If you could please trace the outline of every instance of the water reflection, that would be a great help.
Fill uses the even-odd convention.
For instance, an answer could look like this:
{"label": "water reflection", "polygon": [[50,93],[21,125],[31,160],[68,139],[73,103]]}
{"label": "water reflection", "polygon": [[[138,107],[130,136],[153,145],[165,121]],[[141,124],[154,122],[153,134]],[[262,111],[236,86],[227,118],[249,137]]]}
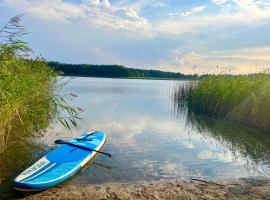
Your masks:
{"label": "water reflection", "polygon": [[[44,137],[44,143],[51,145],[56,138],[63,137],[68,139],[84,131],[101,129],[108,133],[108,138],[104,151],[112,153],[114,157],[108,158],[100,155],[93,161],[110,167],[106,168],[91,163],[66,184],[100,183],[111,182],[124,182],[185,179],[193,178],[214,179],[226,179],[262,175],[268,175],[267,171],[260,168],[267,166],[262,162],[254,162],[253,158],[244,154],[240,143],[233,143],[226,139],[226,134],[238,134],[239,141],[246,134],[246,130],[240,127],[222,127],[210,122],[209,127],[203,124],[199,119],[191,118],[187,110],[177,107],[178,103],[171,98],[171,89],[176,85],[174,81],[125,80],[114,79],[76,78],[69,83],[67,88],[79,96],[74,103],[85,110],[82,116],[84,120],[80,122],[78,128],[70,134],[64,134],[63,130],[56,130],[56,136]],[[249,140],[267,140],[267,137],[261,139],[252,137],[253,133],[250,133],[250,139],[242,140],[246,147],[253,148],[249,145]],[[258,149],[258,152],[267,150],[267,142],[263,141],[266,150]],[[217,128],[211,131],[210,126]]]}
{"label": "water reflection", "polygon": [[[270,136],[266,134],[249,128],[224,121],[220,120],[216,120],[203,115],[194,113],[187,108],[184,102],[182,102],[176,98],[172,94],[172,106],[176,117],[181,117],[183,114],[186,115],[186,123],[189,125],[203,136],[202,140],[206,140],[216,144],[217,145],[221,145],[227,148],[231,155],[225,157],[221,155],[214,154],[210,151],[201,152],[199,156],[203,159],[214,159],[219,158],[229,162],[240,157],[245,159],[244,167],[245,166],[247,170],[260,172],[258,173],[269,175],[270,173]],[[186,87],[183,83],[181,87]]]}
{"label": "water reflection", "polygon": [[206,140],[212,140],[217,143],[224,145],[232,152],[234,158],[240,157],[244,157],[246,160],[246,164],[245,166],[249,169],[257,169],[265,173],[270,174],[270,136],[247,128],[208,118],[202,116],[198,116],[193,113],[189,113],[188,120],[199,130]]}
{"label": "water reflection", "polygon": [[9,139],[13,141],[8,144],[4,151],[0,155],[0,198],[4,199],[10,197],[14,195],[13,186],[13,181],[14,177],[18,175],[24,169],[38,159],[48,150],[46,146],[39,144],[35,141],[33,139],[18,137],[18,135],[14,135]]}
{"label": "water reflection", "polygon": [[175,84],[175,81],[110,79],[84,78],[74,78],[66,86],[66,93],[75,93],[79,97],[74,99],[74,104],[85,109],[81,116],[83,120],[78,123],[78,127],[70,133],[56,124],[54,130],[48,131],[46,135],[38,140],[38,142],[24,141],[10,146],[0,158],[1,164],[1,184],[2,192],[7,189],[14,176],[34,160],[40,157],[47,148],[55,148],[54,140],[61,138],[67,140],[83,132],[91,130],[104,130],[108,136],[104,151],[111,153],[113,157],[98,155],[93,162],[84,167],[77,175],[64,184],[91,184],[113,182],[124,182],[187,179],[193,178],[210,179],[225,179],[263,175],[269,177],[269,169],[270,141],[269,137],[241,127],[235,127],[227,124],[190,113],[173,98],[171,91]]}

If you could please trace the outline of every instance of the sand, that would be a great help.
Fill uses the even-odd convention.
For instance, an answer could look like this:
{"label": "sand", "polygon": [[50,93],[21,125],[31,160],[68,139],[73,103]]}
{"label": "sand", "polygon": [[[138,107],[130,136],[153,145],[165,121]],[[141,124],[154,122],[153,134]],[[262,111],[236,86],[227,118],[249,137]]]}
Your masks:
{"label": "sand", "polygon": [[25,199],[30,200],[65,199],[84,199],[105,200],[109,199],[118,200],[136,200],[140,199],[160,200],[166,199],[170,200],[187,199],[193,200],[198,199],[211,199],[215,200],[220,199],[268,199],[270,200],[270,180],[256,179],[240,179],[240,180],[223,183],[206,182],[198,180],[175,182],[165,182],[143,183],[130,183],[126,184],[122,183],[112,183],[100,185],[84,185],[64,186],[60,186],[38,193],[27,196]]}

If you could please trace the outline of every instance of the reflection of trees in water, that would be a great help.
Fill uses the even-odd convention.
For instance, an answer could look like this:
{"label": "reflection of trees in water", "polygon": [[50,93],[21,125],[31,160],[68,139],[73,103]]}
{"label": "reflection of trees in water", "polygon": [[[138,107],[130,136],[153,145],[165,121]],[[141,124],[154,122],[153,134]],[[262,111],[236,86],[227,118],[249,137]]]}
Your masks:
{"label": "reflection of trees in water", "polygon": [[199,115],[195,113],[190,111],[183,102],[179,102],[180,100],[173,95],[172,102],[171,102],[174,112],[177,117],[186,116],[186,124],[188,124],[200,133],[203,137],[209,141],[213,141],[213,143],[219,143],[225,146],[232,152],[235,159],[241,157],[245,159],[246,161],[245,167],[249,170],[252,170],[270,174],[270,136],[235,124],[207,117],[203,115]]}
{"label": "reflection of trees in water", "polygon": [[[45,100],[42,100],[42,105],[35,108],[35,112],[39,113],[39,117],[32,117],[32,108],[27,112],[23,112],[20,116],[20,118],[16,117],[5,126],[0,126],[0,131],[8,133],[6,135],[4,143],[0,143],[1,148],[0,149],[0,200],[2,196],[8,196],[12,195],[13,179],[22,171],[40,157],[43,152],[45,152],[46,147],[41,145],[37,143],[36,139],[44,134],[51,120],[50,115],[52,109],[51,108],[50,103]],[[38,105],[33,103],[31,106],[36,106]],[[0,114],[4,115],[3,113]]]}
{"label": "reflection of trees in water", "polygon": [[26,138],[18,137],[18,134],[12,134],[11,141],[8,146],[7,145],[5,149],[0,155],[0,199],[12,195],[13,179],[23,170],[30,165],[36,160],[42,156],[43,152],[45,152],[46,147],[39,144],[32,138]]}
{"label": "reflection of trees in water", "polygon": [[247,161],[246,167],[249,169],[255,169],[262,170],[266,173],[270,173],[270,137],[264,134],[259,133],[255,131],[250,130],[243,127],[236,126],[224,122],[203,117],[204,116],[198,116],[193,113],[189,113],[187,120],[193,124],[205,138],[213,139],[218,142],[224,145],[231,150],[235,157],[239,156],[244,157]]}

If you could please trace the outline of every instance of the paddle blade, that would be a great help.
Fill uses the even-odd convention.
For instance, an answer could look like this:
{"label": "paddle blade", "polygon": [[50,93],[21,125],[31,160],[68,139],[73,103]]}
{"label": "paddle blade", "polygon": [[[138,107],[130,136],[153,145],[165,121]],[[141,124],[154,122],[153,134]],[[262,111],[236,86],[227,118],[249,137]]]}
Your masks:
{"label": "paddle blade", "polygon": [[54,141],[56,144],[64,144],[66,142],[61,139],[58,139]]}

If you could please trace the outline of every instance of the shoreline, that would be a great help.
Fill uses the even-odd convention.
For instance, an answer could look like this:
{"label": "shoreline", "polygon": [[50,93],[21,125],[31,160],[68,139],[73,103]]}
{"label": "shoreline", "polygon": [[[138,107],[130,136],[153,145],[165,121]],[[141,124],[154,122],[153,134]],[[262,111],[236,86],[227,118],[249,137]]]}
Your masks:
{"label": "shoreline", "polygon": [[163,80],[180,81],[190,81],[194,79],[190,79],[178,78],[180,79],[172,78],[162,78],[146,77],[110,77],[94,76],[78,75],[59,75],[57,76],[64,77],[72,77],[77,78],[75,77],[89,78],[93,78],[110,79],[119,79],[136,80]]}
{"label": "shoreline", "polygon": [[133,200],[146,199],[160,200],[165,199],[171,200],[178,199],[189,199],[193,200],[198,199],[261,199],[270,199],[270,179],[251,179],[239,179],[234,181],[218,182],[209,182],[202,180],[178,181],[171,182],[166,181],[152,182],[122,183],[111,183],[98,185],[86,184],[65,186],[67,185],[61,185],[51,189],[38,193],[27,196],[23,199],[31,200],[68,199],[91,199],[100,200],[113,199],[118,200],[135,199]]}

